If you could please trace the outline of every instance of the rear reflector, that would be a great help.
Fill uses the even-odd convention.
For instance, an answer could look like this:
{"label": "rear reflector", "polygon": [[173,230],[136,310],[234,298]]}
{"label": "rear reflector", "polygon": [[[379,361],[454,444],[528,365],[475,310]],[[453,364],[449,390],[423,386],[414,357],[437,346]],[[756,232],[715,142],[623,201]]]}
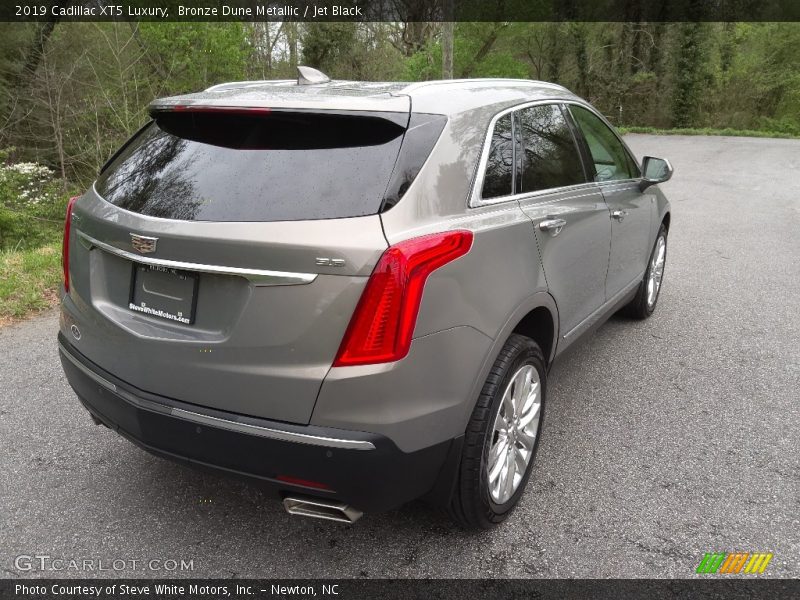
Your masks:
{"label": "rear reflector", "polygon": [[69,278],[69,243],[71,227],[73,207],[79,196],[75,196],[70,198],[67,204],[64,225],[64,232],[62,244],[62,259],[63,283],[66,293],[69,293],[70,289]]}
{"label": "rear reflector", "polygon": [[464,255],[470,250],[473,239],[472,232],[459,230],[413,238],[392,246],[384,252],[369,279],[345,334],[333,366],[337,367],[392,362],[402,359],[408,354],[426,280],[433,271]]}
{"label": "rear reflector", "polygon": [[323,483],[308,480],[286,475],[277,475],[276,480],[295,485],[303,486],[313,488],[330,490],[329,486]]}

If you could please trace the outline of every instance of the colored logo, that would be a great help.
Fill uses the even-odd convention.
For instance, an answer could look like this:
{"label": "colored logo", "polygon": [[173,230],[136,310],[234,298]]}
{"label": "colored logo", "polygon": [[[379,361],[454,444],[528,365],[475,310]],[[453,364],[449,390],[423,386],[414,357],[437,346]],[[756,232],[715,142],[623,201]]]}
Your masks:
{"label": "colored logo", "polygon": [[734,574],[745,573],[750,574],[763,573],[774,555],[771,553],[705,553],[703,558],[697,568],[695,573],[702,574]]}

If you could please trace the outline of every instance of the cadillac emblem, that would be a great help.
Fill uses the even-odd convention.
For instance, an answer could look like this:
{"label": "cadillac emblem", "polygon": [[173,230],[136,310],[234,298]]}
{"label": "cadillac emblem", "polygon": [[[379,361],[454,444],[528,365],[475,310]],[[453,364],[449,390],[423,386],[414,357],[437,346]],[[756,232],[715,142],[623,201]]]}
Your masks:
{"label": "cadillac emblem", "polygon": [[132,233],[130,234],[132,247],[141,254],[151,253],[155,251],[156,249],[158,238],[154,237],[143,236]]}

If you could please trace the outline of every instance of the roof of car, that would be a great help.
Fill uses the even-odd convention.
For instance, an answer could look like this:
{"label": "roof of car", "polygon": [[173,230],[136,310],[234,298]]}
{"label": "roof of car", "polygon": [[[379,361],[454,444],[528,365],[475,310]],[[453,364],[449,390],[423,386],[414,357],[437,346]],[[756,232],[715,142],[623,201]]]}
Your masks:
{"label": "roof of car", "polygon": [[492,104],[509,104],[542,99],[578,99],[575,95],[560,85],[539,81],[515,79],[484,78],[425,81],[421,82],[365,82],[333,80],[322,83],[300,84],[296,79],[286,80],[245,81],[219,84],[200,92],[156,100],[151,105],[152,110],[167,109],[176,105],[203,105],[245,107],[310,108],[344,110],[408,111],[412,106],[414,111],[444,114],[453,114]]}

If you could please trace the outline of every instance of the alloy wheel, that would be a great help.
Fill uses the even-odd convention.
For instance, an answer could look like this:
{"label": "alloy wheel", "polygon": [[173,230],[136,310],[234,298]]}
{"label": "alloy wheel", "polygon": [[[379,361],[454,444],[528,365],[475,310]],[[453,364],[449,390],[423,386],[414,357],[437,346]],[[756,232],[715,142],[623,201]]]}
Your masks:
{"label": "alloy wheel", "polygon": [[501,405],[494,422],[488,461],[488,485],[492,501],[499,505],[508,502],[519,486],[524,477],[533,454],[541,413],[541,384],[539,374],[535,367],[529,364],[521,366],[512,377],[503,394]]}
{"label": "alloy wheel", "polygon": [[666,238],[662,235],[657,239],[656,246],[650,264],[649,275],[647,285],[647,304],[649,309],[653,308],[657,300],[663,278],[666,256]]}

